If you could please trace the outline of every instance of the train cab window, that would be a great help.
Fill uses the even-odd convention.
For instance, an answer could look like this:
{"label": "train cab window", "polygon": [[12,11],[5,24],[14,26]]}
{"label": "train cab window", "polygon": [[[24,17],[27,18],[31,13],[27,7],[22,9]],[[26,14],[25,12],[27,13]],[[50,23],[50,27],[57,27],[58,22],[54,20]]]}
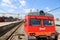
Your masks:
{"label": "train cab window", "polygon": [[53,26],[53,21],[51,20],[44,20],[44,25],[47,26]]}
{"label": "train cab window", "polygon": [[33,26],[40,26],[41,24],[41,20],[39,19],[30,19],[30,25]]}

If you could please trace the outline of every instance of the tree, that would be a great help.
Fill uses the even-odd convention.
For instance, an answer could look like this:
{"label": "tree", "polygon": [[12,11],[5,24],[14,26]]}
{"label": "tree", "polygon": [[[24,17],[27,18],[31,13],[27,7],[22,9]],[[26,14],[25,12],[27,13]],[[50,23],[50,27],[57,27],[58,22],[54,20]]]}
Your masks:
{"label": "tree", "polygon": [[8,18],[13,19],[13,17],[11,16]]}

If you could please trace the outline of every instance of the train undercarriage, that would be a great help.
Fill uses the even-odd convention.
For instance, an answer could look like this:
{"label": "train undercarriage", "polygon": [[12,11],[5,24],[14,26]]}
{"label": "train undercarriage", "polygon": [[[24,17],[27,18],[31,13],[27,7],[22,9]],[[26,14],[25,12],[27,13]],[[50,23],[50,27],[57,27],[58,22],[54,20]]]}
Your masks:
{"label": "train undercarriage", "polygon": [[54,36],[38,36],[36,37],[32,36],[28,37],[28,40],[58,40],[58,35]]}
{"label": "train undercarriage", "polygon": [[54,38],[42,38],[38,37],[35,39],[27,39],[30,40],[59,40],[57,38],[53,39]]}
{"label": "train undercarriage", "polygon": [[[55,33],[57,34],[53,36],[29,36],[26,34],[24,34],[25,40],[58,40],[58,37],[59,33]],[[23,39],[22,37],[21,39]]]}

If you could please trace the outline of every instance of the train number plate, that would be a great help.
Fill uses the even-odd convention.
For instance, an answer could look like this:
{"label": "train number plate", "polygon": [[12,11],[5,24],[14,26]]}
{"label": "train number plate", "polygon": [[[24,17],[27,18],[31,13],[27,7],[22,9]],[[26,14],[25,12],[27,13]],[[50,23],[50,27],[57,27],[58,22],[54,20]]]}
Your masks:
{"label": "train number plate", "polygon": [[45,26],[44,28],[40,27],[40,30],[46,30]]}

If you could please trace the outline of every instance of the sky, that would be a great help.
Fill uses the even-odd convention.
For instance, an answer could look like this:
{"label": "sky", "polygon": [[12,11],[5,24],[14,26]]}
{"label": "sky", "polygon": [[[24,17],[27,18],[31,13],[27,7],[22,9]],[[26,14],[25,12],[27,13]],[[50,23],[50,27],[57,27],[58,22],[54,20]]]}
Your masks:
{"label": "sky", "polygon": [[[15,15],[19,13],[21,15],[19,16],[23,18],[29,11],[30,13],[31,8],[33,12],[34,11],[37,11],[37,9],[40,10],[45,10],[43,11],[47,12],[58,7],[60,7],[60,0],[0,0],[0,14],[3,15],[7,16],[11,15],[12,16],[13,14],[14,17],[18,17],[18,15]],[[60,17],[60,9],[58,9],[54,11],[49,12],[54,15],[55,19],[56,18]],[[4,13],[10,13],[8,14],[2,14]]]}

